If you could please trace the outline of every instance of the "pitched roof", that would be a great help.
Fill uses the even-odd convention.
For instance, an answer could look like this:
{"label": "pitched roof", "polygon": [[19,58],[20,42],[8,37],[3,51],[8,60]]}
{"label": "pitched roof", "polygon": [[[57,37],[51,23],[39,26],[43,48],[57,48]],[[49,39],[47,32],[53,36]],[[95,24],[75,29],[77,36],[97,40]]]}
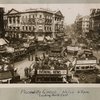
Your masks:
{"label": "pitched roof", "polygon": [[12,14],[19,13],[19,11],[18,11],[13,8],[10,10],[9,10],[7,14]]}
{"label": "pitched roof", "polygon": [[64,17],[60,10],[59,10],[55,12],[55,14],[60,16]]}
{"label": "pitched roof", "polygon": [[0,38],[0,45],[4,45],[8,43],[2,38]]}

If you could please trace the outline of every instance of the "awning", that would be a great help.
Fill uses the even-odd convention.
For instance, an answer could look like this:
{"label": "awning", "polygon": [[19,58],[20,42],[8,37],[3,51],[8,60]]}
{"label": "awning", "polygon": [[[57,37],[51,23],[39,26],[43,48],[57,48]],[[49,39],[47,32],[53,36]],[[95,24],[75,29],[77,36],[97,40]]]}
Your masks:
{"label": "awning", "polygon": [[76,67],[80,67],[78,66],[82,67],[83,65],[83,67],[90,66],[96,66],[96,64],[76,64]]}
{"label": "awning", "polygon": [[81,43],[82,44],[77,44],[81,47],[86,47],[86,45]]}
{"label": "awning", "polygon": [[44,37],[38,37],[37,40],[40,41],[44,41]]}
{"label": "awning", "polygon": [[36,38],[33,36],[28,36],[28,40],[29,38],[30,40]]}
{"label": "awning", "polygon": [[63,40],[66,42],[69,40],[66,38]]}
{"label": "awning", "polygon": [[9,53],[13,53],[14,52],[14,48],[10,47],[6,47],[7,52]]}
{"label": "awning", "polygon": [[49,36],[44,37],[48,40],[52,40],[54,39]]}
{"label": "awning", "polygon": [[57,36],[59,37],[64,36],[64,33],[58,33]]}
{"label": "awning", "polygon": [[0,40],[0,45],[4,45],[8,43],[2,38]]}

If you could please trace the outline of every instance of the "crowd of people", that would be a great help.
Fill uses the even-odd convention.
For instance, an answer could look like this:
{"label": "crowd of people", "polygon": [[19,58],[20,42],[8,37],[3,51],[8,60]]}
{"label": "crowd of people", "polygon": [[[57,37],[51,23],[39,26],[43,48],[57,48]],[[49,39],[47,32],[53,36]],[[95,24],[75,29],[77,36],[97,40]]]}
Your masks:
{"label": "crowd of people", "polygon": [[35,56],[35,63],[31,66],[28,68],[26,66],[25,71],[25,76],[29,77],[28,76],[28,73],[29,75],[31,71],[32,72],[35,68],[35,70],[39,69],[50,70],[66,70],[71,66],[71,62],[65,57],[60,58],[60,59],[53,57],[49,57],[49,55],[46,55],[44,52],[43,55],[40,57],[36,55]]}

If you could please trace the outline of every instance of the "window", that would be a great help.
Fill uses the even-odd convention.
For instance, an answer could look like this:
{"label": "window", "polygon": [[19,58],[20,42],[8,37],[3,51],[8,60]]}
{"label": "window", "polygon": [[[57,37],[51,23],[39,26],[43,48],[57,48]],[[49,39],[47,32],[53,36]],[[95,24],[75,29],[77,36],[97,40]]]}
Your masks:
{"label": "window", "polygon": [[76,69],[79,69],[79,67],[76,67]]}
{"label": "window", "polygon": [[90,66],[90,69],[93,69],[93,66]]}
{"label": "window", "polygon": [[46,19],[48,19],[48,15],[47,14]]}
{"label": "window", "polygon": [[15,23],[15,16],[13,19],[13,23]]}
{"label": "window", "polygon": [[52,22],[52,20],[50,20],[50,25]]}
{"label": "window", "polygon": [[28,30],[27,26],[26,25],[26,30]]}
{"label": "window", "polygon": [[50,26],[50,30],[51,32],[51,28]]}
{"label": "window", "polygon": [[47,26],[47,32],[49,28]]}
{"label": "window", "polygon": [[37,17],[37,14],[35,14],[35,17]]}
{"label": "window", "polygon": [[15,30],[15,27],[12,28]]}
{"label": "window", "polygon": [[45,27],[45,32],[46,30],[46,25]]}
{"label": "window", "polygon": [[10,16],[9,18],[9,22],[11,25],[12,21],[12,18]]}
{"label": "window", "polygon": [[31,26],[29,26],[29,30],[31,31]]}
{"label": "window", "polygon": [[19,16],[17,19],[17,23],[19,24],[20,23]]}
{"label": "window", "polygon": [[33,17],[34,19],[34,14]]}
{"label": "window", "polygon": [[18,30],[21,28],[17,27]]}
{"label": "window", "polygon": [[24,31],[24,27],[23,25],[23,29]]}
{"label": "window", "polygon": [[80,68],[84,69],[86,68],[82,67]]}
{"label": "window", "polygon": [[42,15],[40,15],[40,18],[42,18]]}
{"label": "window", "polygon": [[35,30],[34,26],[33,25],[33,30]]}
{"label": "window", "polygon": [[27,15],[26,17],[26,22],[27,20]]}
{"label": "window", "polygon": [[86,66],[86,69],[89,69],[89,66]]}
{"label": "window", "polygon": [[12,29],[11,25],[9,28],[10,29]]}
{"label": "window", "polygon": [[43,36],[43,34],[41,32],[37,35],[39,36]]}
{"label": "window", "polygon": [[24,22],[24,16],[22,16],[22,22]]}
{"label": "window", "polygon": [[50,32],[50,28],[49,26],[49,30]]}
{"label": "window", "polygon": [[31,15],[29,15],[29,18],[31,18]]}

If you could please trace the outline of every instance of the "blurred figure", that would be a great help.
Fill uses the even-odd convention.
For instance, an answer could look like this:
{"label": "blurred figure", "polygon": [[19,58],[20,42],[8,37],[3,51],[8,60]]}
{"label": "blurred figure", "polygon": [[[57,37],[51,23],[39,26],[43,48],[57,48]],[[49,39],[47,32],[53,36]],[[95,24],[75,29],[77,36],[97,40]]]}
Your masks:
{"label": "blurred figure", "polygon": [[29,75],[28,70],[29,72],[28,67],[27,67],[24,69],[25,75],[27,78]]}
{"label": "blurred figure", "polygon": [[40,60],[39,59],[36,54],[35,59],[36,62]]}

